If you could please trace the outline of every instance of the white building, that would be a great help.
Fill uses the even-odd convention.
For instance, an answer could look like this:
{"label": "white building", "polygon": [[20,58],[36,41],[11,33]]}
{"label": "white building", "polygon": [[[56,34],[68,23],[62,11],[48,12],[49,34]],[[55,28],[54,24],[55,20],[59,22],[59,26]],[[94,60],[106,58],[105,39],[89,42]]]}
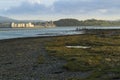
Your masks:
{"label": "white building", "polygon": [[14,28],[31,28],[35,27],[34,24],[30,23],[31,22],[27,23],[13,23],[15,22],[11,23],[11,27]]}

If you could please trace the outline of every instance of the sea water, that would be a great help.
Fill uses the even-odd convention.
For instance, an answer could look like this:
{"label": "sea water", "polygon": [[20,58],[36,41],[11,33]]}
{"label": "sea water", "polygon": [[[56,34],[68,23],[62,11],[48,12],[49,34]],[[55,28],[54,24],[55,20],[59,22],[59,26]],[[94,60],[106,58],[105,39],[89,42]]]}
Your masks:
{"label": "sea water", "polygon": [[53,36],[68,35],[81,34],[85,34],[84,33],[83,31],[75,31],[77,27],[78,28],[83,29],[83,28],[90,29],[120,29],[120,27],[94,27],[90,26],[84,27],[74,26],[72,27],[62,27],[48,28],[0,28],[0,40],[5,39],[17,38],[28,37],[33,37],[48,36]]}

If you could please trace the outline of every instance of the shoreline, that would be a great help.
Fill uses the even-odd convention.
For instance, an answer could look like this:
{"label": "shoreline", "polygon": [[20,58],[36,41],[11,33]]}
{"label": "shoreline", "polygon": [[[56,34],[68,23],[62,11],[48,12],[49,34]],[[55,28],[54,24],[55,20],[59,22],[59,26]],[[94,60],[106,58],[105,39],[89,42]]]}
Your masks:
{"label": "shoreline", "polygon": [[[18,38],[10,39],[0,40],[0,61],[1,59],[0,66],[1,73],[0,77],[3,77],[0,79],[4,79],[6,80],[10,79],[14,80],[19,79],[24,80],[28,79],[29,80],[33,79],[38,80],[42,79],[49,80],[68,80],[71,78],[79,78],[85,80],[87,80],[85,78],[89,77],[89,78],[94,78],[94,74],[93,77],[91,77],[91,75],[92,69],[89,64],[88,68],[84,67],[86,68],[83,69],[75,66],[80,66],[81,68],[81,65],[76,65],[80,63],[77,61],[82,61],[83,57],[85,59],[85,63],[90,56],[91,59],[91,57],[95,58],[93,59],[90,60],[94,62],[95,59],[97,59],[97,56],[102,57],[106,57],[104,61],[113,59],[118,60],[118,56],[117,52],[120,50],[119,47],[120,43],[116,43],[120,40],[119,36],[115,38],[114,36],[115,34],[111,36],[105,36],[112,32],[110,31],[106,31],[108,32],[107,33],[103,33],[107,30],[103,30],[101,35],[101,30],[97,31],[95,30],[91,31],[93,30],[87,31],[89,33],[83,34],[68,35],[50,36],[32,37]],[[78,46],[82,44],[87,46],[87,44],[90,44],[91,46],[95,46],[91,49],[82,49],[84,50],[79,49],[75,50],[76,49],[71,49],[65,48],[65,46],[66,44],[74,47],[73,44],[75,41],[76,42],[75,44]],[[105,50],[105,53],[109,53],[112,57],[109,57],[103,54],[104,48],[110,50],[110,53]],[[111,52],[116,52],[115,56],[112,56]],[[100,73],[97,73],[98,76],[100,74],[103,75],[100,70]],[[102,48],[102,52],[99,52],[99,47],[101,50]],[[86,66],[86,64],[82,64],[82,66]],[[117,34],[119,34],[120,33],[120,29],[118,32]],[[101,63],[101,58],[100,61],[98,60],[96,60],[100,62],[98,63]],[[113,30],[111,31],[113,32],[117,32],[115,31]],[[98,55],[98,53],[102,54],[100,55]],[[116,69],[117,67],[115,66],[114,68]],[[105,64],[103,66],[107,64],[105,62]],[[114,65],[116,64],[118,63],[114,63]],[[89,70],[90,67],[91,68],[90,71]],[[103,64],[100,64],[100,65],[101,66]],[[110,42],[110,43],[108,42],[109,40]],[[96,50],[96,52],[93,51]],[[66,54],[66,56],[63,55]],[[118,76],[116,75],[115,75],[116,77]],[[81,54],[84,53],[86,54]],[[69,63],[70,60],[70,65]],[[95,65],[97,64],[92,64]],[[93,67],[96,68],[98,67]],[[79,56],[78,54],[79,52]],[[86,55],[87,53],[87,57]]]}
{"label": "shoreline", "polygon": [[65,35],[53,36],[42,36],[30,37],[26,37],[16,38],[4,39],[0,39],[0,43],[2,41],[9,41],[13,40],[26,39],[33,39],[46,38],[50,38],[63,37],[68,36],[72,36],[85,35],[83,34],[75,34],[71,35]]}
{"label": "shoreline", "polygon": [[[25,79],[31,80],[31,78],[36,80],[39,79],[39,80],[43,78],[44,79],[45,77],[45,80],[49,80],[49,79],[53,80],[57,78],[57,80],[62,80],[66,79],[66,80],[71,77],[78,77],[80,76],[84,78],[85,77],[89,75],[89,73],[87,72],[81,73],[83,72],[70,72],[63,68],[63,67],[66,63],[66,61],[53,56],[50,56],[46,49],[46,42],[53,41],[53,38],[61,37],[63,36],[53,36],[51,37],[38,37],[20,38],[14,39],[2,40],[2,41],[0,40],[0,55],[1,63],[0,62],[1,70],[0,68],[2,76],[1,74],[0,78],[1,76],[2,78],[3,79],[8,80],[8,78],[13,80],[16,79],[20,78],[22,80],[27,80]],[[10,73],[14,73],[15,74],[10,74]],[[68,36],[70,36],[69,34]],[[73,36],[75,36],[74,34]]]}
{"label": "shoreline", "polygon": [[[115,33],[112,35],[120,34],[120,29],[85,29],[85,31],[84,29],[85,33],[77,34],[73,34],[63,35],[49,36],[41,36],[27,37],[14,38],[4,39],[0,39],[0,43],[2,41],[9,41],[13,40],[26,39],[31,39],[44,38],[51,38],[58,37],[71,36],[85,35],[88,34],[90,35],[95,34],[100,35],[102,32],[102,34],[106,34]],[[76,32],[77,32],[77,31],[76,30]],[[79,32],[79,31],[78,30],[78,32]],[[39,35],[39,34],[38,33],[38,35]]]}

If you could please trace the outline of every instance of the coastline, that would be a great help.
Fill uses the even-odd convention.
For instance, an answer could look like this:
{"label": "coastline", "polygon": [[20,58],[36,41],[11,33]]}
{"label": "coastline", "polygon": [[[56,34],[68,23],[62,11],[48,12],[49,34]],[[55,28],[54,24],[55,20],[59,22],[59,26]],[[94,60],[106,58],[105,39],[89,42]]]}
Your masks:
{"label": "coastline", "polygon": [[[59,48],[60,47],[62,47],[61,44],[62,43],[66,42],[70,42],[70,44],[72,39],[73,41],[73,42],[80,39],[82,42],[80,43],[86,43],[86,41],[82,41],[84,38],[88,40],[88,42],[96,37],[102,38],[98,42],[100,41],[100,43],[95,44],[96,45],[100,45],[102,44],[107,45],[103,43],[105,42],[101,42],[101,40],[110,37],[106,34],[109,34],[110,31],[107,33],[103,33],[107,31],[104,31],[100,34],[102,30],[93,32],[91,29],[88,33],[84,34],[70,35],[50,36],[38,37],[17,38],[13,39],[0,40],[0,61],[1,59],[0,65],[0,69],[1,73],[0,77],[2,77],[2,79],[8,80],[10,79],[15,80],[19,79],[24,80],[29,80],[33,79],[38,80],[44,79],[42,80],[69,80],[69,78],[82,78],[82,80],[87,77],[91,75],[91,71],[81,72],[83,71],[77,71],[75,72],[67,70],[67,67],[69,68],[69,64],[67,65],[67,61],[59,57],[53,56],[50,55],[54,55],[47,51],[46,47],[52,48],[51,47],[57,44],[60,44],[58,47],[58,50],[63,48]],[[50,47],[46,45],[46,43],[49,44],[51,43]],[[112,48],[113,44],[110,43],[109,44]],[[64,56],[64,52],[62,52],[61,55]],[[115,40],[111,38],[110,38],[113,42]],[[94,39],[92,44],[91,42],[91,46],[93,43],[94,45]],[[78,54],[77,53],[77,57],[80,57]],[[101,35],[107,35],[106,37]],[[68,54],[68,57],[70,57],[70,54]],[[72,60],[74,60],[74,58],[69,59]],[[113,38],[115,37],[111,35]],[[119,37],[115,39],[119,39]],[[63,66],[66,67],[64,69]],[[114,44],[117,45],[115,42]],[[62,50],[65,51],[66,53],[66,50]],[[83,53],[81,56],[84,55]],[[120,32],[120,30],[117,31]],[[55,40],[58,39],[60,39],[59,40]],[[105,54],[101,55],[104,56],[104,55]],[[72,68],[71,65],[70,68]],[[115,35],[117,34],[112,34]],[[65,48],[64,46],[63,49]],[[79,53],[81,50],[80,48],[80,50]],[[75,56],[74,54],[73,57]],[[94,54],[93,56],[95,57]],[[116,59],[117,55],[115,58]],[[113,31],[115,30],[111,30]],[[57,41],[57,43],[55,42]],[[60,41],[60,43],[58,42]],[[86,49],[85,51],[87,51]],[[52,53],[54,53],[53,51]],[[75,51],[74,53],[76,53]],[[83,58],[85,58],[84,56]],[[82,58],[78,58],[80,59]],[[62,42],[61,41],[62,39]],[[67,40],[69,41],[66,41]],[[78,42],[79,44],[79,41]],[[109,49],[109,46],[108,47]],[[89,49],[88,50],[89,52]],[[71,54],[72,56],[72,53]],[[66,63],[66,66],[65,65]]]}
{"label": "coastline", "polygon": [[[116,35],[120,34],[120,29],[86,29],[81,31],[84,33],[78,34],[74,34],[62,35],[48,36],[40,36],[26,37],[15,38],[5,39],[0,39],[0,41],[6,41],[13,40],[26,39],[32,39],[45,38],[51,38],[58,37],[71,36],[83,35],[88,34],[97,34],[97,35],[101,34],[99,35],[103,34],[107,34]],[[75,31],[78,32],[80,31]],[[38,33],[37,35],[39,35]]]}
{"label": "coastline", "polygon": [[[89,72],[83,72],[85,73],[77,72],[70,72],[65,69],[63,69],[63,65],[67,62],[63,60],[56,57],[50,56],[46,50],[46,42],[52,41],[54,38],[61,37],[65,37],[63,36],[53,36],[51,37],[38,37],[20,38],[14,39],[0,40],[0,58],[1,60],[0,65],[0,69],[1,73],[0,77],[3,77],[1,78],[6,80],[10,79],[15,80],[19,78],[19,79],[24,80],[30,80],[34,78],[35,80],[39,80],[43,79],[48,80],[55,80],[53,79],[62,80],[67,79],[73,76],[78,77],[85,77],[89,75]],[[68,35],[71,36],[76,36],[74,35]]]}
{"label": "coastline", "polygon": [[85,34],[74,34],[70,35],[63,35],[51,36],[42,36],[30,37],[25,37],[17,38],[5,39],[1,39],[0,41],[10,41],[15,40],[28,39],[33,39],[46,38],[55,38],[59,37],[72,36],[83,35]]}

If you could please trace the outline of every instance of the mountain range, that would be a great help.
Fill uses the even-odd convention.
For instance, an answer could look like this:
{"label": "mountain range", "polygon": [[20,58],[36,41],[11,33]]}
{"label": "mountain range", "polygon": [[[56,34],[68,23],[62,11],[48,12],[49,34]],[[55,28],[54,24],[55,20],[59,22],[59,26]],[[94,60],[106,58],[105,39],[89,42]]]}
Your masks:
{"label": "mountain range", "polygon": [[18,20],[7,17],[0,16],[0,23],[9,22],[7,23],[14,22],[44,22],[46,21],[40,20]]}
{"label": "mountain range", "polygon": [[16,23],[17,20],[11,18],[0,16],[0,22],[14,22],[15,21]]}
{"label": "mountain range", "polygon": [[[111,21],[109,20],[110,21],[106,20],[102,20],[92,19],[88,19],[83,21],[81,20],[82,21],[75,19],[71,19],[67,18],[69,19],[62,19],[55,21],[54,22],[55,25],[58,26],[120,26],[120,20]],[[10,24],[12,22],[31,22],[35,24],[41,24],[41,22],[45,22],[47,21],[39,20],[18,20],[6,17],[0,16],[0,26],[3,26],[1,27],[6,26],[6,23],[9,27],[8,22]]]}

